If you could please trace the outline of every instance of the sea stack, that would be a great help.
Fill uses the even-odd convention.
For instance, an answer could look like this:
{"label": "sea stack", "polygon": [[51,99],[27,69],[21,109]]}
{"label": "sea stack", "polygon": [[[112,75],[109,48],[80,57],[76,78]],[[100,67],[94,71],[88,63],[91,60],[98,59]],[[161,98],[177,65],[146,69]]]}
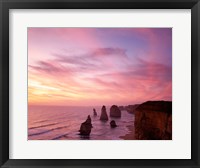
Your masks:
{"label": "sea stack", "polygon": [[93,107],[93,115],[96,116],[97,116],[96,108],[95,110]]}
{"label": "sea stack", "polygon": [[90,135],[92,127],[90,115],[88,115],[88,117],[86,121],[82,123],[79,131],[80,133],[80,135],[86,135],[86,136]]}
{"label": "sea stack", "polygon": [[110,123],[111,128],[113,128],[117,127],[116,123],[113,119]]}
{"label": "sea stack", "polygon": [[100,120],[105,121],[107,121],[108,120],[108,116],[106,111],[106,107],[104,105],[101,110],[101,113]]}
{"label": "sea stack", "polygon": [[170,101],[148,101],[144,103],[143,103],[136,108],[135,113],[135,124],[134,122],[135,128],[135,138],[141,140],[171,140],[172,138],[172,102]]}
{"label": "sea stack", "polygon": [[119,118],[121,117],[121,111],[118,106],[114,105],[112,105],[110,109],[110,117],[114,117]]}

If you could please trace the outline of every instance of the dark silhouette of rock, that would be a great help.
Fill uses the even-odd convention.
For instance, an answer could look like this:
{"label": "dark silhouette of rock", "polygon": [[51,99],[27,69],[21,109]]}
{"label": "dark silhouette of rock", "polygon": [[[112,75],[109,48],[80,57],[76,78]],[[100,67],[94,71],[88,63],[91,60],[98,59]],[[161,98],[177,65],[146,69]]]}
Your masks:
{"label": "dark silhouette of rock", "polygon": [[82,123],[79,131],[80,133],[80,135],[90,135],[92,127],[90,115],[88,115],[88,117],[86,121]]}
{"label": "dark silhouette of rock", "polygon": [[172,139],[172,102],[170,101],[149,101],[140,105],[136,108],[135,115],[135,123],[134,121],[135,129],[135,137],[136,139],[149,140],[168,140]]}
{"label": "dark silhouette of rock", "polygon": [[110,117],[114,117],[119,118],[121,117],[121,111],[118,106],[114,105],[112,105],[110,109]]}
{"label": "dark silhouette of rock", "polygon": [[126,110],[124,106],[119,106],[119,108],[122,112],[122,110]]}
{"label": "dark silhouette of rock", "polygon": [[97,113],[95,109],[93,107],[93,115],[96,116],[97,116]]}
{"label": "dark silhouette of rock", "polygon": [[110,123],[111,128],[113,128],[117,127],[116,123],[113,119]]}
{"label": "dark silhouette of rock", "polygon": [[104,105],[101,110],[101,113],[100,120],[105,121],[107,121],[108,120],[108,116],[106,111],[106,107]]}
{"label": "dark silhouette of rock", "polygon": [[136,105],[129,105],[125,107],[126,111],[133,114],[138,106],[140,105],[138,104],[134,104]]}

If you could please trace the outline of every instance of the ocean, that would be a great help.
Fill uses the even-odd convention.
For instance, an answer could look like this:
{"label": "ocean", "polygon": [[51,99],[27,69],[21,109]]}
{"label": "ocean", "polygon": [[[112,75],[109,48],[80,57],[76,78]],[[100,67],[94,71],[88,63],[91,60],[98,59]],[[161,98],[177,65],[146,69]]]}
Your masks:
{"label": "ocean", "polygon": [[[123,140],[120,137],[125,135],[130,132],[127,126],[134,124],[134,114],[131,114],[126,111],[122,111],[121,118],[109,118],[109,121],[105,122],[100,120],[101,107],[91,107],[57,106],[39,106],[29,105],[28,112],[28,140]],[[93,127],[90,136],[83,136],[79,135],[79,131],[81,123],[85,121],[90,114],[91,118]],[[110,120],[114,119],[118,127],[114,128],[110,128]],[[93,116],[93,108],[95,108],[97,112],[98,116]],[[110,107],[107,106],[106,108],[109,117],[109,112]]]}

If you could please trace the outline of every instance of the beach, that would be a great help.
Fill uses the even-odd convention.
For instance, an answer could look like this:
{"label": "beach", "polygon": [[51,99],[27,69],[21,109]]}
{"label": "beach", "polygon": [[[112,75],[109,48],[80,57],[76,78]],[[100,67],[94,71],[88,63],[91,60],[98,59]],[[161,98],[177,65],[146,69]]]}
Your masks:
{"label": "beach", "polygon": [[134,140],[135,138],[135,134],[134,123],[131,125],[127,126],[127,127],[129,131],[126,135],[122,136],[119,137],[125,140]]}

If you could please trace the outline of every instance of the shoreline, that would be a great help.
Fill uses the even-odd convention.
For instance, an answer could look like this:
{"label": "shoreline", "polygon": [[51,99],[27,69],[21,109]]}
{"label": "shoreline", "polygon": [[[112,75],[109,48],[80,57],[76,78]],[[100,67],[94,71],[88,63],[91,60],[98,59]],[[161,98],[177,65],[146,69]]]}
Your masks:
{"label": "shoreline", "polygon": [[129,133],[126,134],[126,135],[118,137],[121,138],[124,140],[135,140],[135,135],[134,122],[133,124],[126,127],[129,129]]}

